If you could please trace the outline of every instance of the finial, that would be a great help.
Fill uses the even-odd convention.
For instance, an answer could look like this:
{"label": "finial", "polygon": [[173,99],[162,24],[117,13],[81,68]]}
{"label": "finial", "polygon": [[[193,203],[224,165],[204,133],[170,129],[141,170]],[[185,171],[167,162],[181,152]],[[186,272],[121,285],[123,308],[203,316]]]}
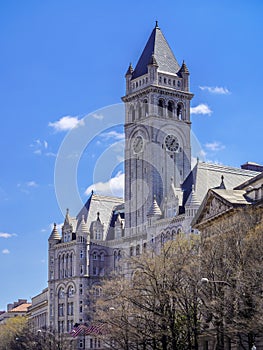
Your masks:
{"label": "finial", "polygon": [[100,221],[100,216],[99,218],[100,214],[99,211],[98,213],[97,211],[97,220]]}
{"label": "finial", "polygon": [[56,228],[56,223],[54,223],[54,228]]}
{"label": "finial", "polygon": [[174,179],[172,175],[171,180],[172,185],[174,183]]}
{"label": "finial", "polygon": [[95,194],[94,193],[93,188],[91,191],[91,195]]}
{"label": "finial", "polygon": [[159,28],[158,24],[158,20],[154,21],[156,22],[155,28]]}
{"label": "finial", "polygon": [[199,157],[197,157],[197,165],[199,162]]}
{"label": "finial", "polygon": [[219,189],[226,189],[224,182],[224,177],[222,174],[221,179],[221,183],[219,187]]}
{"label": "finial", "polygon": [[66,213],[68,216],[69,212],[69,208],[66,209]]}

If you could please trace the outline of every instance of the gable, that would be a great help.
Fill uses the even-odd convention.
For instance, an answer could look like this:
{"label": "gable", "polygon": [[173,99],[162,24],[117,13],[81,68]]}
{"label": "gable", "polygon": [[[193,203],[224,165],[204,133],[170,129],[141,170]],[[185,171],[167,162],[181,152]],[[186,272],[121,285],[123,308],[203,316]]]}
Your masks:
{"label": "gable", "polygon": [[225,200],[217,194],[212,190],[209,190],[195,217],[192,222],[192,226],[196,226],[196,227],[202,223],[204,223],[213,219],[225,213],[233,208],[233,205]]}

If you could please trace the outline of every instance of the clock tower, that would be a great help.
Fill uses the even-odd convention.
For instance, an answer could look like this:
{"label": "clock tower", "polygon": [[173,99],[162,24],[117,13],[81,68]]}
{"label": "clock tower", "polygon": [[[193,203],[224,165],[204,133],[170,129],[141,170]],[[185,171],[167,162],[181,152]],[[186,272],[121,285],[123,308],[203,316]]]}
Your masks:
{"label": "clock tower", "polygon": [[130,64],[126,74],[126,94],[122,99],[125,104],[125,236],[140,236],[147,232],[147,221],[153,210],[153,206],[158,208],[158,218],[162,217],[162,209],[170,191],[172,179],[174,188],[180,190],[180,186],[191,170],[191,155],[190,132],[191,128],[190,115],[190,102],[193,96],[189,91],[189,72],[185,62],[179,65],[160,29],[157,22],[152,32],[135,68]]}

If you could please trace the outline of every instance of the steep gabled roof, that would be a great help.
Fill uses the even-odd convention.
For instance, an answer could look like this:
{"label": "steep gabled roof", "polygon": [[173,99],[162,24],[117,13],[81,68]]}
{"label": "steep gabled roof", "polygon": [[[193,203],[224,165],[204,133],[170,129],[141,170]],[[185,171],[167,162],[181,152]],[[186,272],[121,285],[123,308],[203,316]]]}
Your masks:
{"label": "steep gabled roof", "polygon": [[[192,222],[192,226],[198,227],[198,225],[203,224],[224,214],[233,208],[246,206],[251,204],[246,198],[246,191],[242,190],[238,190],[214,189],[210,189],[206,195],[195,216]],[[211,205],[215,199],[216,203],[221,203],[216,205],[216,210]]]}
{"label": "steep gabled roof", "polygon": [[249,179],[250,179],[258,174],[257,172],[242,169],[216,164],[202,162],[198,162],[192,170],[182,185],[182,188],[184,192],[184,197],[183,204],[184,206],[192,190],[192,184],[195,188],[195,193],[197,201],[202,202],[208,190],[214,188],[219,187],[222,180],[222,175],[224,178],[224,185],[226,189],[232,189]]}
{"label": "steep gabled roof", "polygon": [[[77,216],[79,224],[83,217],[86,222],[88,228],[90,228],[92,222],[97,220],[97,213],[99,212],[100,221],[107,230],[109,226],[111,221],[112,216],[112,212],[115,207],[123,203],[123,199],[122,198],[106,196],[98,195],[92,193],[90,197],[81,210]],[[107,232],[104,232],[103,240],[106,238]]]}
{"label": "steep gabled roof", "polygon": [[157,23],[151,34],[144,49],[132,74],[132,80],[147,73],[148,70],[147,67],[152,61],[154,54],[154,58],[159,68],[159,71],[176,74],[181,68],[176,59],[160,28],[159,28]]}

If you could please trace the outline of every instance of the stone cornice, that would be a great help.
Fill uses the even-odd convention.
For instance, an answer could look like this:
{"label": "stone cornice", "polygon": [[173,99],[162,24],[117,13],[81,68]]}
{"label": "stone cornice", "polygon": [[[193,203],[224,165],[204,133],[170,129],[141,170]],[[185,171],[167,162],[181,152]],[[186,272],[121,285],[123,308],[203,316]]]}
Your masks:
{"label": "stone cornice", "polygon": [[141,97],[143,97],[149,94],[150,93],[155,93],[163,95],[186,99],[191,100],[194,95],[193,93],[188,92],[184,91],[180,91],[162,87],[156,86],[149,86],[145,88],[132,93],[128,95],[123,96],[122,99],[123,102],[130,102]]}

